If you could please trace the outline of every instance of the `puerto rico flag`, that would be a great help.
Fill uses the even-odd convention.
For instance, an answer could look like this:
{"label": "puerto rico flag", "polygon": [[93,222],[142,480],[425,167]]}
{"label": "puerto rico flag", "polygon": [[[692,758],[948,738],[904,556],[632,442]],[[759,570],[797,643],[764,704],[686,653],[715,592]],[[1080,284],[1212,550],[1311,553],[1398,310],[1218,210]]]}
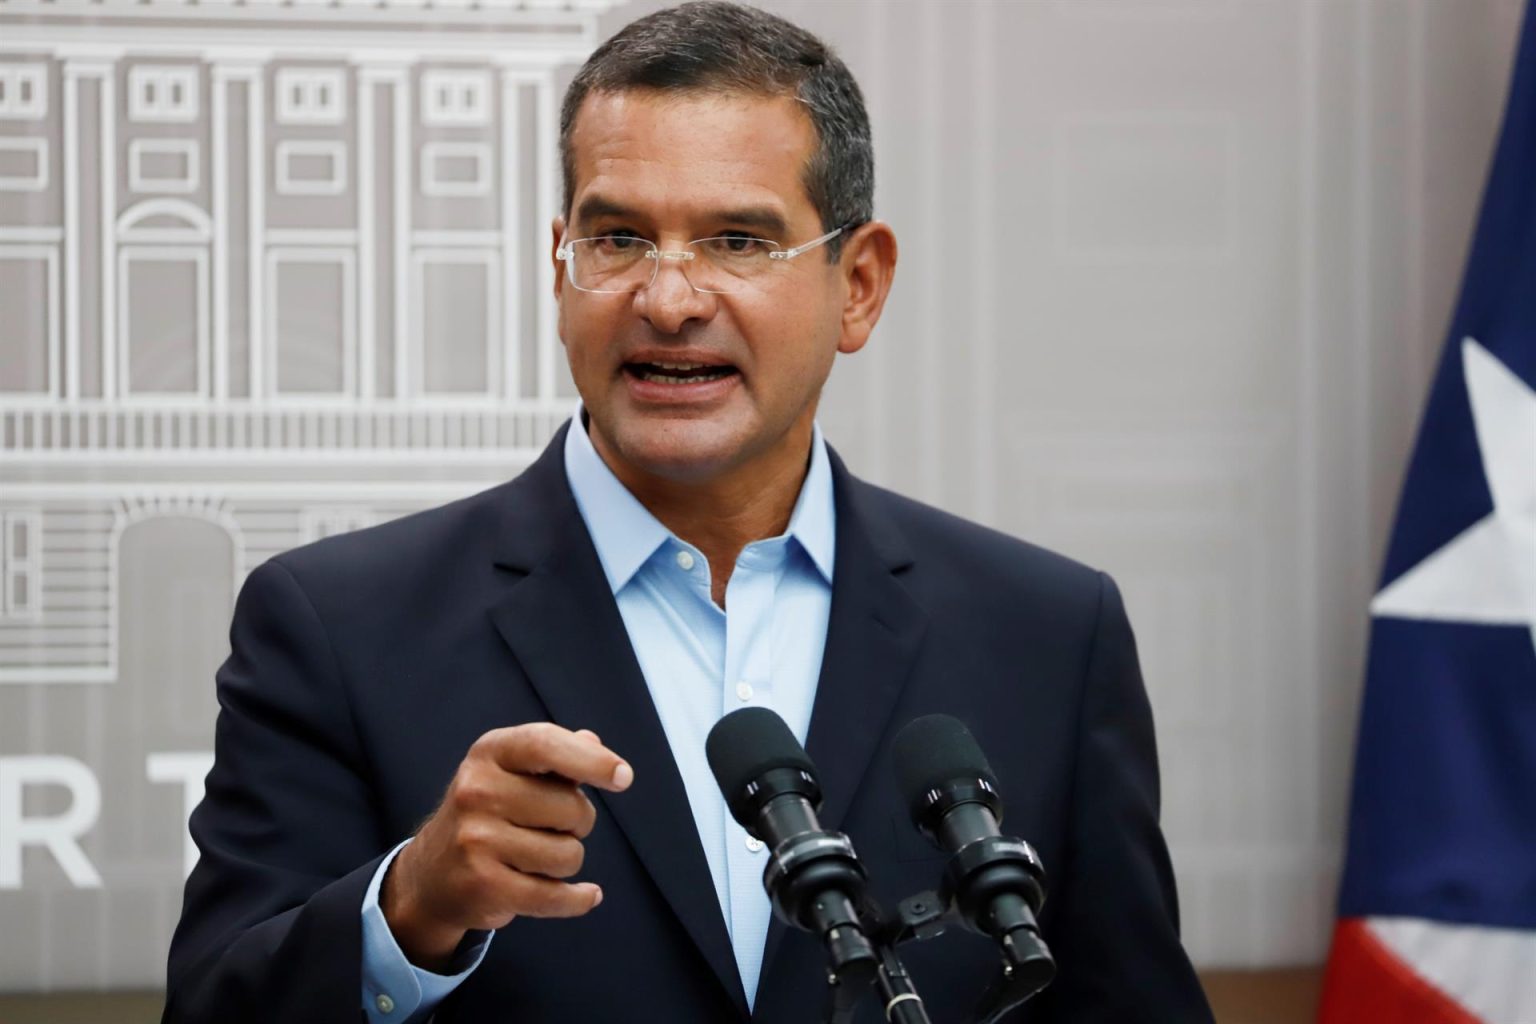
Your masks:
{"label": "puerto rico flag", "polygon": [[1425,412],[1372,612],[1372,624],[1338,921],[1324,983],[1320,1024],[1536,1024],[1536,390],[1536,11],[1527,10],[1503,126],[1458,307]]}

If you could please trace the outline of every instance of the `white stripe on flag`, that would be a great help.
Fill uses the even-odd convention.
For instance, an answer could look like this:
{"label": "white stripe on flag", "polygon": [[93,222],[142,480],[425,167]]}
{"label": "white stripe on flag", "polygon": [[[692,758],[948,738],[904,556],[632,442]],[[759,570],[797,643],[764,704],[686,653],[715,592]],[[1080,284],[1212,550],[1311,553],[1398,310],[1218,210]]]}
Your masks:
{"label": "white stripe on flag", "polygon": [[1444,923],[1420,919],[1372,917],[1366,923],[1378,940],[1411,968],[1487,1024],[1533,1024],[1536,1020],[1536,932]]}

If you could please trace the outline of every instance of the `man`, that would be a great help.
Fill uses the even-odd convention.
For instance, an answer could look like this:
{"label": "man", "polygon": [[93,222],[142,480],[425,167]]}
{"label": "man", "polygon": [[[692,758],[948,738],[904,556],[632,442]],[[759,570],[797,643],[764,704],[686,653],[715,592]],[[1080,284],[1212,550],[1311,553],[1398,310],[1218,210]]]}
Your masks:
{"label": "man", "polygon": [[[573,82],[563,111],[566,205],[552,232],[560,331],[583,408],[532,468],[511,483],[441,509],[285,554],[254,572],[240,598],[220,687],[217,762],[191,826],[202,851],[172,951],[167,1021],[399,1021],[816,1021],[824,1004],[824,956],[813,938],[769,921],[761,846],[730,821],[703,760],[704,735],[725,711],[751,703],[772,707],[808,745],[827,791],[822,823],[849,832],[886,902],[936,885],[944,859],[910,828],[890,769],[890,735],[912,716],[941,710],[967,720],[990,755],[1008,801],[1008,829],[1036,844],[1051,876],[1042,926],[1061,973],[1022,1020],[1202,1022],[1210,1016],[1177,937],[1172,876],[1158,826],[1152,725],[1120,599],[1106,576],[856,481],[822,442],[813,414],[836,354],[857,352],[878,320],[895,271],[896,239],[872,214],[873,165],[864,103],[847,68],[809,33],[754,9],[704,2],[638,20],[597,51]],[[960,933],[903,950],[934,1020],[964,1020],[997,966],[987,940]]]}

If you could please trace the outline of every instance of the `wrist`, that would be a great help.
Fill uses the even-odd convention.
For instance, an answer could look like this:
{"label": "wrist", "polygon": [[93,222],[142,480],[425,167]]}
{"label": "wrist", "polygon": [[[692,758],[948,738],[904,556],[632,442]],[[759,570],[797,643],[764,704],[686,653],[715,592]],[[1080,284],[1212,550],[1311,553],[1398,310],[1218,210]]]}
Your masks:
{"label": "wrist", "polygon": [[392,935],[407,959],[417,968],[443,974],[467,933],[465,928],[437,920],[424,910],[407,881],[401,863],[409,852],[407,847],[387,870],[380,892],[379,906]]}

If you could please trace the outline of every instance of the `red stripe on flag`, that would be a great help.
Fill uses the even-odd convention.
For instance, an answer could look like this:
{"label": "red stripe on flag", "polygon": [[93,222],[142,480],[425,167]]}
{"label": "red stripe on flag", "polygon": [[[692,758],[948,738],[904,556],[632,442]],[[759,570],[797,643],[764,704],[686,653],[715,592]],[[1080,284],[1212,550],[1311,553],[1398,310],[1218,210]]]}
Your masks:
{"label": "red stripe on flag", "polygon": [[1337,924],[1324,980],[1317,1024],[1372,1024],[1386,1021],[1395,1024],[1481,1024],[1480,1020],[1421,976],[1379,941],[1363,919],[1343,919]]}

